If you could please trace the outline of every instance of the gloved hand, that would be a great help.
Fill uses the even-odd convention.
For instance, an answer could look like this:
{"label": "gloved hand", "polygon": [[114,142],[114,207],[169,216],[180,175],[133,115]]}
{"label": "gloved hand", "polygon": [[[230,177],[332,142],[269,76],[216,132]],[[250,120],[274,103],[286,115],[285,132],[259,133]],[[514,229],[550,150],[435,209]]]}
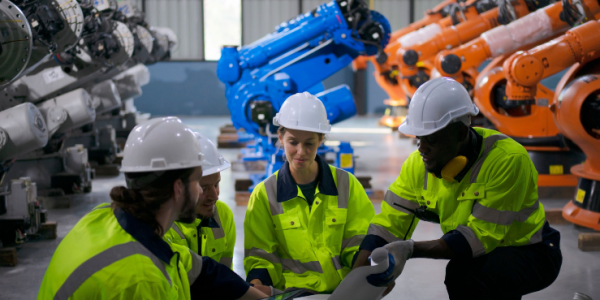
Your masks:
{"label": "gloved hand", "polygon": [[401,274],[406,262],[412,255],[414,247],[414,240],[409,240],[407,241],[399,241],[387,244],[384,247],[388,252],[390,256],[388,269],[384,272],[379,274],[373,274],[367,277],[367,281],[371,284],[379,287],[388,286],[394,282],[397,277]]}
{"label": "gloved hand", "polygon": [[273,287],[274,286],[269,286],[271,290],[271,292],[270,296],[274,296],[276,295],[283,294],[284,292],[278,289]]}

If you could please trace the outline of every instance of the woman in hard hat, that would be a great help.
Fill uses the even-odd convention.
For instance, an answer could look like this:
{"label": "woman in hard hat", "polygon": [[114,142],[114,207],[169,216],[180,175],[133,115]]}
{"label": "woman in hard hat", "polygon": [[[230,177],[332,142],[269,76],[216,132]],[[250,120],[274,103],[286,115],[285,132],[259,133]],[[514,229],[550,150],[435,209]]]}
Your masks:
{"label": "woman in hard hat", "polygon": [[202,167],[207,164],[196,136],[190,128],[182,124],[178,118],[170,117],[150,120],[135,127],[127,139],[121,171],[125,172],[127,187],[119,186],[111,190],[112,203],[98,206],[80,220],[61,242],[53,256],[40,288],[37,299],[201,299],[202,293],[214,289],[221,291],[219,299],[259,299],[267,296],[251,287],[228,268],[207,257],[201,257],[184,247],[167,243],[161,237],[176,219],[193,221],[195,217],[195,207],[202,190],[199,184],[202,176]]}
{"label": "woman in hard hat", "polygon": [[212,141],[197,132],[196,134],[208,165],[203,167],[203,176],[200,182],[203,192],[200,196],[195,210],[196,218],[194,222],[188,223],[176,221],[169,231],[164,235],[165,240],[188,247],[197,254],[213,258],[214,260],[231,268],[236,238],[236,229],[232,211],[227,204],[218,199],[220,191],[219,186],[221,178],[220,173],[230,167],[230,163],[223,158]]}
{"label": "woman in hard hat", "polygon": [[288,97],[273,121],[278,128],[279,141],[283,147],[287,160],[281,169],[256,186],[250,198],[244,224],[245,240],[245,255],[244,264],[248,283],[271,286],[276,289],[301,288],[321,293],[331,293],[349,272],[355,255],[367,231],[370,221],[374,215],[374,209],[361,184],[352,174],[329,165],[317,153],[317,148],[324,142],[324,136],[331,128],[324,105],[319,99],[305,92]]}

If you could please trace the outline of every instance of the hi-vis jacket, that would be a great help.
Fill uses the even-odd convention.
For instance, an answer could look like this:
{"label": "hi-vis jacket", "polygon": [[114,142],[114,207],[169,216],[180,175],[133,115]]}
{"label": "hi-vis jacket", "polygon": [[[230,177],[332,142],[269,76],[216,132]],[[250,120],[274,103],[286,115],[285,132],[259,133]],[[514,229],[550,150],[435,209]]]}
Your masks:
{"label": "hi-vis jacket", "polygon": [[[168,241],[190,248],[194,252],[200,255],[209,257],[220,263],[232,269],[232,262],[236,237],[236,230],[232,211],[227,204],[217,199],[214,215],[213,217],[205,220],[197,219],[192,223],[175,222],[163,238]],[[202,249],[198,248],[200,244]]]}
{"label": "hi-vis jacket", "polygon": [[118,208],[113,211],[108,203],[98,206],[80,220],[59,245],[46,272],[37,299],[52,299],[56,300],[81,299],[190,299],[190,285],[201,274],[203,259],[188,249],[176,245],[171,246],[154,234],[152,229]]}
{"label": "hi-vis jacket", "polygon": [[444,234],[454,231],[459,232],[467,241],[473,257],[477,257],[493,251],[496,247],[519,246],[542,242],[542,229],[545,222],[544,206],[538,201],[537,186],[538,174],[526,150],[519,143],[496,131],[479,128],[473,129],[484,138],[478,159],[461,181],[451,183],[426,172],[423,161],[418,151],[412,153],[402,167],[400,175],[386,193],[381,213],[372,220],[368,233],[362,248],[368,249],[375,236],[389,242],[410,238],[418,221],[411,212],[403,208],[415,209],[424,205],[431,211],[439,215],[441,228]]}
{"label": "hi-vis jacket", "polygon": [[320,180],[316,189],[314,202],[310,210],[302,192],[291,176],[288,162],[284,164],[280,170],[255,187],[250,199],[244,224],[245,240],[245,254],[244,265],[248,281],[259,279],[266,285],[271,285],[282,290],[289,287],[304,288],[319,292],[332,292],[350,271],[353,258],[367,231],[370,221],[374,215],[374,209],[361,184],[353,175],[328,165],[318,155],[315,162],[319,163]]}

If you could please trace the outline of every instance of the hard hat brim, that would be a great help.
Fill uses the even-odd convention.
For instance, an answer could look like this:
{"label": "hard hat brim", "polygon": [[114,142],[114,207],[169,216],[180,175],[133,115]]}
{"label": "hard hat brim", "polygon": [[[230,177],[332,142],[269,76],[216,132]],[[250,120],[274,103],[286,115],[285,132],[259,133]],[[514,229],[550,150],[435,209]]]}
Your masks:
{"label": "hard hat brim", "polygon": [[155,168],[149,166],[121,167],[119,171],[126,173],[151,172],[166,171],[184,169],[199,167],[204,166],[210,165],[204,161],[200,161],[187,165],[177,164],[173,164],[165,167]]}
{"label": "hard hat brim", "polygon": [[416,128],[409,125],[408,125],[406,121],[405,120],[398,128],[398,130],[402,133],[406,135],[419,136],[426,136],[434,133],[446,127],[447,124],[443,126],[438,128],[428,129]]}
{"label": "hard hat brim", "polygon": [[207,167],[206,170],[204,167],[203,170],[202,176],[204,177],[205,176],[213,175],[213,174],[221,172],[230,168],[231,166],[231,164],[227,161],[225,161],[222,165],[216,166]]}

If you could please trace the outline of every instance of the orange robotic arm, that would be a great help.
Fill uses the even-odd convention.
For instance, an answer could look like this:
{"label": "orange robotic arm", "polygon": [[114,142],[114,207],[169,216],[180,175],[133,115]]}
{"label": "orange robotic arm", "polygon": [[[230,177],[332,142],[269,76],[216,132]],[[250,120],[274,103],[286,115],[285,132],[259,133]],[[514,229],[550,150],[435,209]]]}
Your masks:
{"label": "orange robotic arm", "polygon": [[[485,32],[500,25],[498,21],[499,11],[498,7],[481,14],[478,17],[455,26],[444,29],[434,37],[425,42],[413,46],[400,48],[397,54],[397,59],[402,77],[410,77],[417,74],[417,62],[431,59],[441,51],[445,49],[451,49],[476,38]],[[525,0],[519,0],[513,3],[512,2],[517,19],[530,13]]]}
{"label": "orange robotic arm", "polygon": [[536,95],[537,85],[541,80],[559,72],[571,66],[576,63],[584,64],[600,57],[600,23],[597,21],[589,21],[589,22],[568,31],[564,35],[549,42],[524,52],[517,52],[504,62],[503,67],[503,71],[507,80],[506,91],[507,100],[520,101],[524,104],[530,104]]}
{"label": "orange robotic arm", "polygon": [[[522,48],[528,49],[545,40],[562,33],[572,27],[566,21],[561,19],[561,14],[564,10],[562,0],[546,7],[507,25],[497,27],[483,34],[478,38],[457,48],[440,52],[436,57],[435,66],[442,76],[452,77],[459,76],[461,72],[472,67],[477,67],[487,59],[511,53]],[[596,14],[600,13],[600,6],[597,0],[585,0],[581,2],[589,19],[593,19]]]}

